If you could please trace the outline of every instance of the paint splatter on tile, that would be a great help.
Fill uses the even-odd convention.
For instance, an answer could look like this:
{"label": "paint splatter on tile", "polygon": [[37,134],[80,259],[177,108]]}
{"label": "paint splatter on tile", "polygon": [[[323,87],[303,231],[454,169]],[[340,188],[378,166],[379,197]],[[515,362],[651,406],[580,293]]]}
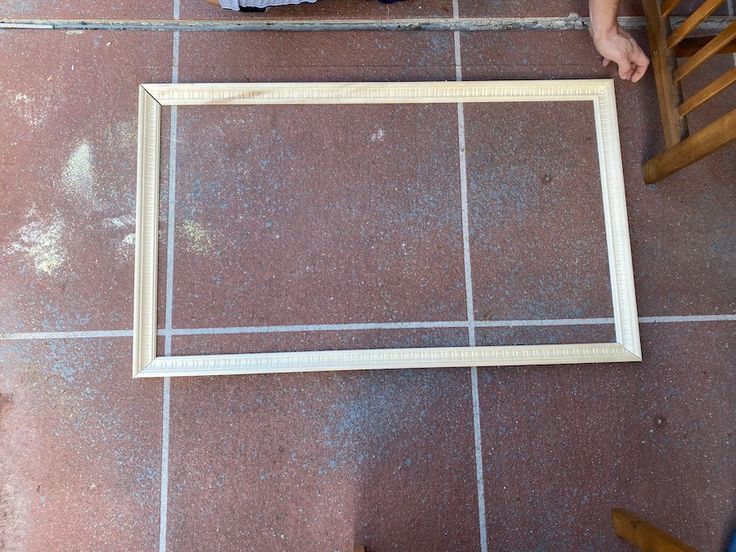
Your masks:
{"label": "paint splatter on tile", "polygon": [[32,262],[36,272],[39,276],[51,276],[57,273],[66,260],[67,255],[62,243],[65,226],[63,219],[57,215],[48,220],[41,219],[33,208],[27,214],[28,222],[17,231],[17,239],[3,252],[7,255],[23,254]]}
{"label": "paint splatter on tile", "polygon": [[181,227],[185,240],[185,247],[190,251],[199,254],[206,254],[212,251],[213,245],[213,239],[208,229],[201,223],[191,220],[185,220]]}
{"label": "paint splatter on tile", "polygon": [[18,484],[13,480],[17,479],[8,473],[8,469],[0,461],[0,477],[3,481],[0,491],[0,525],[0,550],[22,550],[26,548],[22,545],[23,539],[25,520],[27,515],[26,508],[21,507],[20,502],[22,502],[21,495]]}
{"label": "paint splatter on tile", "polygon": [[29,126],[33,129],[44,125],[48,118],[50,107],[50,102],[48,98],[37,98],[25,92],[18,92],[6,91],[3,95],[5,98],[5,102],[11,106],[13,111],[21,118],[27,122]]}
{"label": "paint splatter on tile", "polygon": [[129,233],[118,243],[116,247],[115,252],[116,259],[123,261],[128,261],[132,259],[134,254],[135,246],[135,233]]}
{"label": "paint splatter on tile", "polygon": [[79,199],[95,202],[95,181],[93,163],[93,149],[91,144],[85,139],[75,147],[68,159],[62,174],[62,185],[65,192]]}
{"label": "paint splatter on tile", "polygon": [[383,128],[379,128],[370,134],[370,141],[373,142],[383,142],[385,137],[385,132]]}
{"label": "paint splatter on tile", "polygon": [[131,214],[127,214],[120,216],[116,217],[112,217],[106,218],[103,222],[104,225],[108,227],[118,229],[122,229],[135,226],[136,220],[135,215]]}

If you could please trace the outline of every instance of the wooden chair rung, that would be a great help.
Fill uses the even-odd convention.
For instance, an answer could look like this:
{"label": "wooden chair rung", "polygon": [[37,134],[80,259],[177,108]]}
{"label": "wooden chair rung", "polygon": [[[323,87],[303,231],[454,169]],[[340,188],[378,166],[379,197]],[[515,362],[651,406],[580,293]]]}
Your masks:
{"label": "wooden chair rung", "polygon": [[734,21],[723,30],[684,63],[675,70],[673,77],[676,83],[680,81],[694,70],[720,51],[723,47],[736,39],[736,21]]}
{"label": "wooden chair rung", "polygon": [[651,184],[683,168],[688,166],[709,154],[717,150],[736,139],[736,108],[727,113],[687,138],[667,149],[662,153],[645,163],[643,169],[645,183]]}
{"label": "wooden chair rung", "polygon": [[[685,58],[693,56],[702,48],[710,42],[715,37],[712,35],[710,36],[700,36],[685,38],[672,50],[675,57],[680,58]],[[721,54],[736,53],[736,40],[724,45],[716,54]]]}
{"label": "wooden chair rung", "polygon": [[695,10],[667,39],[667,47],[672,48],[678,44],[706,18],[716,11],[725,0],[705,0],[702,5]]}
{"label": "wooden chair rung", "polygon": [[630,512],[620,509],[613,509],[612,514],[614,530],[619,537],[632,544],[639,550],[645,552],[698,552],[696,549],[665,533],[650,523]]}
{"label": "wooden chair rung", "polygon": [[669,16],[674,9],[675,9],[680,2],[680,0],[664,0],[662,4],[661,11],[663,17]]}
{"label": "wooden chair rung", "polygon": [[736,67],[734,67],[706,86],[683,102],[678,108],[679,115],[683,117],[693,110],[701,105],[714,96],[718,94],[728,87],[736,82]]}

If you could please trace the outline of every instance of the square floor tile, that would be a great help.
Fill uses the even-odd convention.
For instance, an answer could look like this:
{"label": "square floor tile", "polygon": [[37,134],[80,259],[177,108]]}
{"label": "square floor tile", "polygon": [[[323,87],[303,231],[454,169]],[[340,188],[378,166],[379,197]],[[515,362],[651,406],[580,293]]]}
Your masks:
{"label": "square floor tile", "polygon": [[472,268],[475,320],[549,319],[613,316],[593,106],[591,102],[533,102],[516,103],[470,104],[465,106],[465,117],[471,262]]}
{"label": "square floor tile", "polygon": [[628,508],[701,550],[723,550],[734,507],[732,489],[736,486],[731,406],[735,400],[736,324],[724,323],[703,324],[667,324],[642,326],[643,363],[593,366],[484,369],[480,372],[480,403],[489,550],[629,550],[612,531],[609,511],[615,507]]}
{"label": "square floor tile", "polygon": [[477,346],[532,345],[582,343],[612,343],[616,341],[615,328],[612,323],[592,324],[553,326],[507,327],[475,327],[475,341]]}
{"label": "square floor tile", "polygon": [[[689,314],[736,313],[736,236],[732,230],[736,205],[736,142],[732,144],[652,186],[638,185],[629,188],[629,211],[641,314]],[[640,160],[644,161],[665,150],[656,104],[651,129],[646,133],[632,120],[622,132],[622,141],[634,151],[644,152]],[[733,87],[690,114],[688,118],[691,134],[730,110],[736,108],[736,91]],[[734,66],[732,56],[719,56],[685,79],[684,92],[686,98]],[[629,165],[629,175],[637,171],[636,166]],[[627,112],[622,116],[629,118],[632,112]]]}
{"label": "square floor tile", "polygon": [[238,12],[222,9],[203,0],[182,0],[181,15],[183,19],[230,20],[276,19],[374,19],[378,20],[419,17],[452,17],[452,0],[404,0],[385,5],[377,0],[320,0],[315,3],[304,3],[296,5],[271,7],[262,13]]}
{"label": "square floor tile", "polygon": [[131,380],[130,355],[132,344],[128,337],[111,340],[95,339],[31,341],[6,341],[0,343],[0,476],[0,542],[5,550],[115,550],[122,546],[130,550],[151,550],[158,546],[161,445],[161,381]]}
{"label": "square floor tile", "polygon": [[[451,33],[205,33],[186,33],[181,36],[180,77],[182,81],[196,82],[301,81],[441,80],[453,78],[453,42]],[[213,151],[212,161],[221,163],[219,173],[207,167],[207,177],[222,177],[237,170],[235,163],[224,160],[218,151]],[[242,143],[240,131],[231,123],[224,128],[238,137],[228,145],[237,163],[249,163],[248,156],[231,149]],[[386,139],[386,129],[377,127],[366,134],[367,144],[378,150]],[[397,167],[395,152],[389,152],[378,167]],[[350,153],[356,161],[369,169],[370,162],[363,151]],[[410,157],[414,154],[413,139],[406,138],[399,147]],[[207,164],[206,156],[195,154],[187,158],[190,164]],[[427,195],[417,192],[412,198],[407,193],[406,200],[427,202]],[[260,167],[261,159],[252,159],[260,172],[273,171],[276,166]],[[441,155],[454,155],[455,159],[447,158],[447,163],[458,163],[450,145]],[[350,206],[347,190],[336,190],[343,194],[343,205]],[[448,196],[442,195],[438,212],[444,209]],[[217,187],[203,186],[204,191],[211,194],[217,192]],[[434,143],[429,146],[431,152],[440,152],[440,146]],[[362,149],[359,136],[351,137],[355,145]],[[370,190],[361,190],[365,200],[370,200]],[[420,243],[422,248],[431,247],[431,239]],[[212,116],[205,113],[199,119],[202,124]],[[418,215],[421,205],[417,202],[411,209]],[[303,145],[292,144],[292,151],[303,150]],[[339,170],[350,171],[350,164],[341,164]],[[348,237],[355,236],[357,228],[349,228]],[[320,161],[337,166],[337,159]],[[187,222],[179,216],[177,227]],[[447,113],[448,124],[457,125]],[[397,171],[405,178],[404,169],[398,166]],[[396,211],[397,206],[387,205],[387,209]],[[312,191],[319,194],[322,183]],[[225,222],[218,214],[213,220]],[[416,174],[408,180],[417,183]],[[442,135],[449,134],[449,129],[442,129]],[[186,249],[179,246],[177,256]],[[186,169],[180,169],[179,175],[186,174]],[[370,142],[370,137],[375,131],[375,140]],[[186,124],[186,116],[182,116],[182,124]],[[322,128],[323,137],[330,139]],[[458,227],[450,230],[457,235]],[[278,132],[293,132],[287,128]],[[248,239],[245,234],[237,239]],[[243,173],[237,173],[242,182]],[[445,166],[440,172],[447,174]],[[196,143],[201,148],[201,140]]]}
{"label": "square floor tile", "polygon": [[174,327],[205,327],[371,322],[464,320],[465,309],[460,198],[455,105],[197,107],[179,110]]}
{"label": "square floor tile", "polygon": [[150,19],[173,19],[174,5],[173,0],[169,0],[161,2],[153,2],[142,0],[133,0],[117,1],[107,0],[90,2],[82,0],[47,1],[31,0],[5,0],[2,7],[2,17],[19,18],[48,19],[52,18],[69,19]]}
{"label": "square floor tile", "polygon": [[351,550],[353,543],[364,543],[369,550],[449,549],[461,551],[478,550],[478,537],[470,377],[467,369],[339,374],[283,375],[177,380],[172,383],[171,454],[168,549],[185,551],[195,538],[202,547],[223,550],[268,550],[298,548],[306,551]]}
{"label": "square floor tile", "polygon": [[[643,185],[641,164],[664,149],[654,80],[650,71],[637,85],[615,79],[619,124],[637,297],[640,316],[730,313],[736,312],[736,247],[732,245],[734,235],[729,230],[736,207],[736,189],[733,185],[736,173],[736,144],[732,144],[655,186]],[[615,77],[614,71],[600,67],[589,37],[585,32],[566,31],[535,34],[536,41],[525,40],[519,33],[467,33],[462,35],[463,74],[466,80],[513,78],[588,78]],[[724,113],[734,106],[731,92],[713,99],[702,114],[696,114],[693,128],[699,128],[717,113]],[[722,58],[694,76],[701,86],[721,74],[727,61]],[[646,47],[645,36],[638,34],[637,39]],[[689,90],[697,88],[698,82],[688,82]]]}
{"label": "square floor tile", "polygon": [[9,31],[0,34],[0,44],[6,59],[0,91],[0,109],[5,124],[0,125],[0,141],[5,147],[5,161],[0,169],[3,193],[0,197],[0,277],[6,289],[0,296],[0,330],[9,332],[130,328],[132,315],[138,84],[143,82],[170,80],[171,36],[167,34],[92,32],[69,34],[46,31]]}
{"label": "square floor tile", "polygon": [[181,34],[180,82],[289,82],[454,80],[454,46],[452,33],[442,32],[365,32],[217,32]]}
{"label": "square floor tile", "polygon": [[[577,0],[557,0],[550,2],[529,3],[525,2],[514,2],[510,0],[459,0],[460,13],[461,17],[566,17],[570,14],[575,14],[582,17],[588,17],[590,13],[589,8],[589,2]],[[624,0],[620,2],[618,16],[644,16],[641,0]],[[702,3],[695,0],[689,0],[679,3],[672,15],[689,15]],[[727,10],[725,5],[715,13],[726,15]]]}
{"label": "square floor tile", "polygon": [[[599,78],[614,77],[617,73],[614,67],[602,68],[600,62],[600,56],[595,49],[588,31],[507,31],[495,32],[475,31],[460,34],[462,59],[463,79],[468,80],[577,78]],[[647,33],[636,33],[635,36],[642,45]],[[625,82],[627,86],[637,86]]]}

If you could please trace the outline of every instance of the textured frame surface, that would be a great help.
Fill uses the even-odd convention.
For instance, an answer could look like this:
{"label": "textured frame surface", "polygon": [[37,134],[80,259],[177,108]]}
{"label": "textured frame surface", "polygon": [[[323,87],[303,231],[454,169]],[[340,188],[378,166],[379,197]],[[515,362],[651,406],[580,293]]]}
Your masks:
{"label": "textured frame surface", "polygon": [[[133,378],[154,377],[328,371],[370,369],[534,365],[585,363],[631,362],[641,361],[639,333],[613,80],[494,81],[389,83],[154,84],[141,84],[139,94],[138,168],[134,297]],[[351,350],[156,357],[157,312],[158,216],[161,105],[272,105],[510,102],[547,102],[551,101],[593,101],[616,338],[616,343],[563,344]]]}

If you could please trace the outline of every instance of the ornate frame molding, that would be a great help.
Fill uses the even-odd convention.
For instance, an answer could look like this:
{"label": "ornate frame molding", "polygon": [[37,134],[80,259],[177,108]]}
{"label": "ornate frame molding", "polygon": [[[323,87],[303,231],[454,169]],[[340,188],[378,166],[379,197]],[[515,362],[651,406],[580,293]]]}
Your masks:
{"label": "ornate frame molding", "polygon": [[[571,364],[582,363],[635,362],[641,360],[640,343],[613,80],[497,81],[374,83],[144,84],[139,88],[139,117],[133,344],[133,378],[350,370],[371,369]],[[160,129],[161,107],[174,105],[361,104],[502,102],[550,102],[555,101],[593,101],[594,108],[616,339],[615,343],[529,345],[323,351],[156,357],[156,294],[157,290]]]}

